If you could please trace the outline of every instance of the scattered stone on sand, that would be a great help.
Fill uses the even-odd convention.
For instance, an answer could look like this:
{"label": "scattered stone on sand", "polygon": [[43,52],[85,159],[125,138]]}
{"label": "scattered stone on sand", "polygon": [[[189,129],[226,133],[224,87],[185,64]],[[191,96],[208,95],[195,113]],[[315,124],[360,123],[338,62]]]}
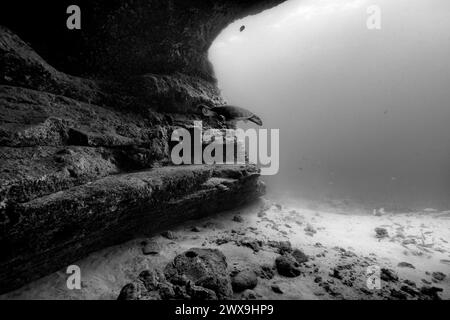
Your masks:
{"label": "scattered stone on sand", "polygon": [[299,267],[299,263],[296,260],[292,255],[288,253],[284,253],[283,255],[280,255],[276,258],[275,263],[278,273],[283,276],[288,277],[296,277],[300,275],[301,271]]}
{"label": "scattered stone on sand", "polygon": [[339,280],[342,280],[343,278],[341,274],[339,269],[338,268],[334,268],[330,274],[330,276]]}
{"label": "scattered stone on sand", "polygon": [[162,236],[170,240],[176,240],[177,238],[176,234],[174,232],[170,231],[165,231],[161,233]]}
{"label": "scattered stone on sand", "polygon": [[323,283],[322,288],[329,294],[334,297],[341,297],[342,295],[336,291],[336,288],[335,288],[328,283]]}
{"label": "scattered stone on sand", "polygon": [[292,252],[292,246],[290,242],[288,241],[277,241],[269,240],[267,243],[268,246],[278,249],[278,253],[281,254],[288,253]]}
{"label": "scattered stone on sand", "polygon": [[272,266],[268,264],[263,264],[265,265],[261,265],[260,268],[255,271],[258,277],[269,280],[273,278],[274,276],[274,270]]}
{"label": "scattered stone on sand", "polygon": [[344,278],[342,282],[345,286],[352,287],[353,287],[354,281],[355,280],[354,277],[350,277],[352,278],[345,279]]}
{"label": "scattered stone on sand", "polygon": [[401,286],[400,290],[410,295],[410,296],[417,297],[415,296],[419,295],[419,291],[416,289],[410,286],[404,285],[402,286]]}
{"label": "scattered stone on sand", "polygon": [[389,236],[388,232],[386,228],[379,227],[375,228],[375,230],[376,238],[380,239],[387,238]]}
{"label": "scattered stone on sand", "polygon": [[283,292],[281,288],[276,284],[273,284],[271,287],[272,291],[279,294],[283,294]]}
{"label": "scattered stone on sand", "polygon": [[[281,241],[275,233],[265,232],[258,228],[259,234],[251,234],[247,228],[248,216],[242,212],[242,216],[231,214],[221,218],[228,227],[222,231],[213,233],[203,228],[203,222],[188,224],[183,230],[176,233],[183,242],[180,246],[172,246],[171,250],[176,252],[185,246],[195,234],[189,234],[189,230],[193,232],[204,232],[204,245],[230,243],[226,247],[227,255],[233,256],[233,267],[229,267],[219,258],[220,254],[206,254],[207,258],[202,257],[194,250],[213,250],[211,249],[194,249],[186,251],[169,263],[166,269],[175,270],[176,275],[167,274],[161,278],[159,274],[148,270],[146,275],[140,275],[138,280],[128,284],[121,290],[120,299],[165,299],[208,300],[238,298],[236,299],[259,299],[256,292],[260,292],[269,298],[296,297],[300,290],[295,284],[299,281],[305,284],[305,292],[299,294],[306,296],[311,294],[326,295],[325,299],[340,297],[352,299],[440,299],[439,294],[446,283],[437,284],[437,282],[447,280],[446,275],[438,270],[445,271],[445,265],[439,264],[439,259],[425,276],[422,263],[410,255],[411,248],[400,248],[403,240],[413,236],[408,235],[401,239],[391,236],[396,228],[376,220],[365,235],[367,238],[372,237],[372,242],[377,242],[372,231],[377,226],[386,227],[392,238],[392,244],[398,247],[399,258],[404,250],[409,253],[398,260],[394,256],[384,259],[380,250],[376,251],[379,255],[362,250],[356,245],[357,249],[351,247],[352,243],[329,242],[326,237],[328,232],[323,232],[323,244],[302,234],[297,237],[289,237],[293,242]],[[379,265],[385,267],[381,270],[382,288],[371,290],[365,286],[365,273],[369,265]],[[157,237],[146,241],[142,246],[143,254],[155,254],[160,251],[152,248],[156,243],[149,241],[156,238],[160,245],[169,245],[174,242]],[[422,284],[417,277],[417,283],[410,280],[399,279],[399,275],[413,273],[412,269],[417,269],[414,273],[427,279]],[[209,267],[206,259],[214,265],[222,265],[223,278],[218,279],[216,267]],[[260,225],[270,229],[269,219],[261,219]],[[320,231],[320,221],[312,218],[311,222]],[[280,218],[274,218],[279,226],[283,226],[284,221]],[[306,224],[306,217],[303,226],[296,229],[302,231]],[[239,271],[230,275],[231,268]],[[234,223],[242,221],[243,216],[246,224]],[[408,234],[413,234],[414,230],[407,229]],[[251,250],[260,253],[253,256]],[[162,260],[165,256],[157,259],[158,264]],[[289,216],[287,222],[294,224]],[[250,248],[236,248],[235,245]],[[243,264],[251,255],[251,260]],[[227,288],[221,291],[224,283]],[[187,230],[188,236],[183,236]],[[323,258],[326,252],[327,260]],[[394,267],[405,268],[401,270]],[[284,212],[279,214],[284,217]]]}
{"label": "scattered stone on sand", "polygon": [[304,263],[308,261],[308,257],[304,252],[297,248],[293,250],[291,254],[299,264],[300,264]]}
{"label": "scattered stone on sand", "polygon": [[433,300],[441,300],[439,293],[443,291],[443,289],[438,287],[430,286],[423,286],[422,288],[421,286],[420,293],[423,295]]}
{"label": "scattered stone on sand", "polygon": [[158,254],[161,250],[162,249],[160,244],[156,241],[152,240],[148,241],[145,241],[142,250],[143,254],[148,255],[154,255]]}
{"label": "scattered stone on sand", "polygon": [[432,281],[435,282],[439,282],[443,281],[446,277],[446,275],[444,273],[440,272],[433,272],[432,275]]}
{"label": "scattered stone on sand", "polygon": [[214,240],[214,243],[219,246],[230,242],[231,241],[232,241],[229,237],[223,236],[225,237],[221,237]]}
{"label": "scattered stone on sand", "polygon": [[342,253],[341,254],[342,257],[352,258],[353,257],[357,257],[357,254],[349,250],[346,251]]}
{"label": "scattered stone on sand", "polygon": [[334,250],[340,253],[341,253],[341,254],[346,252],[346,249],[338,246],[336,246],[332,248]]}
{"label": "scattered stone on sand", "polygon": [[373,292],[368,289],[364,287],[362,287],[358,289],[363,293],[367,295],[373,295]]}
{"label": "scattered stone on sand", "polygon": [[235,242],[237,244],[235,245],[247,247],[253,250],[255,253],[260,251],[263,244],[264,243],[260,240],[255,239],[253,238],[245,237],[241,239],[240,239]]}
{"label": "scattered stone on sand", "polygon": [[407,279],[406,278],[403,282],[407,285],[411,286],[412,287],[416,287],[416,283],[414,281]]}
{"label": "scattered stone on sand", "polygon": [[261,210],[257,213],[257,217],[262,218],[266,216],[267,214],[266,215],[266,210]]}
{"label": "scattered stone on sand", "polygon": [[381,268],[381,276],[380,274],[381,280],[388,282],[397,282],[399,278],[398,277],[396,273],[393,270],[385,268]]}
{"label": "scattered stone on sand", "polygon": [[255,288],[258,282],[257,276],[255,272],[251,270],[247,269],[242,271],[241,271],[234,275],[231,280],[232,287],[234,292],[241,292],[247,289],[251,289]]}
{"label": "scattered stone on sand", "polygon": [[310,236],[312,236],[317,232],[313,226],[309,223],[308,223],[306,227],[304,229],[305,233]]}
{"label": "scattered stone on sand", "polygon": [[402,244],[405,245],[416,244],[416,240],[411,238],[412,239],[406,239],[402,241]]}
{"label": "scattered stone on sand", "polygon": [[410,264],[412,263],[404,262],[399,262],[397,266],[401,268],[408,268],[415,269],[414,265]]}
{"label": "scattered stone on sand", "polygon": [[391,289],[390,291],[391,297],[401,300],[406,300],[407,298],[406,294],[401,291],[395,289]]}
{"label": "scattered stone on sand", "polygon": [[232,297],[232,292],[231,281],[227,269],[227,264],[226,259],[222,252],[216,249],[193,248],[175,257],[172,263],[169,263],[164,270],[164,274],[169,281],[175,280],[184,275],[194,285],[206,288],[214,291],[218,299],[226,299]]}
{"label": "scattered stone on sand", "polygon": [[258,299],[258,295],[252,290],[248,289],[243,292],[242,297],[243,300],[254,300]]}

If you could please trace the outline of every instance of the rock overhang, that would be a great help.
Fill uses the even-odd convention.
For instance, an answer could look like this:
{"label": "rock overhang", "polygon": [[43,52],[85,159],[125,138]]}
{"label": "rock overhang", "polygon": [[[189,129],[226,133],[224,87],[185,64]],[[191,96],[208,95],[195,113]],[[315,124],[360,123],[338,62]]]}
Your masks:
{"label": "rock overhang", "polygon": [[[21,0],[17,0],[2,19],[6,25],[29,43],[52,65],[61,71],[86,77],[121,78],[149,73],[168,74],[178,72],[214,81],[214,74],[207,56],[207,52],[214,39],[227,25],[236,20],[275,6],[285,0],[76,0],[61,0],[55,5],[54,1],[44,0],[34,4],[25,3]],[[81,30],[68,30],[65,25],[66,9],[71,3],[80,6],[82,15]],[[22,23],[26,20],[35,27],[30,29]],[[17,15],[23,18],[17,21]],[[28,8],[26,14],[23,7]]]}
{"label": "rock overhang", "polygon": [[[224,102],[216,85],[213,72],[207,58],[208,48],[220,31],[234,20],[276,5],[283,1],[193,0],[131,0],[117,1],[101,0],[79,1],[86,24],[80,33],[66,34],[64,19],[54,19],[54,15],[64,14],[69,1],[51,2],[45,0],[28,6],[28,14],[22,11],[23,3],[18,0],[3,21],[7,27],[0,26],[0,145],[0,247],[3,254],[0,263],[0,289],[5,292],[65,266],[91,252],[128,239],[143,231],[152,232],[184,220],[200,217],[244,204],[262,195],[266,191],[255,166],[167,166],[169,133],[176,126],[189,127],[199,116],[194,111],[198,103],[219,104]],[[204,118],[205,126],[216,127],[221,124]],[[18,14],[26,15],[21,19],[16,19]]]}

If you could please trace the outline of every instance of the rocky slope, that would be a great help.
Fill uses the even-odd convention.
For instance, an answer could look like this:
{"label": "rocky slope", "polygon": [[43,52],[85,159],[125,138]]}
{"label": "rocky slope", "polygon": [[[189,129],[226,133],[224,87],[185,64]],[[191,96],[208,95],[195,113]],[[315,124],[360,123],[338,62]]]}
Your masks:
{"label": "rocky slope", "polygon": [[[200,103],[211,105],[223,103],[207,58],[207,49],[222,28],[235,19],[274,5],[280,1],[161,1],[117,1],[95,0],[79,2],[83,13],[83,29],[74,33],[52,23],[61,23],[52,15],[64,6],[65,0],[53,8],[45,1],[29,12],[33,12],[27,25],[14,18],[20,7],[20,0],[1,21],[7,26],[0,26],[0,231],[0,291],[5,292],[58,269],[98,249],[133,237],[137,234],[150,233],[180,221],[205,215],[245,203],[261,195],[265,188],[258,180],[259,172],[254,166],[169,166],[170,134],[176,127],[190,128],[194,119],[204,120],[204,127],[225,128],[218,120],[203,119],[196,107]],[[33,19],[41,18],[39,27],[33,28]]]}

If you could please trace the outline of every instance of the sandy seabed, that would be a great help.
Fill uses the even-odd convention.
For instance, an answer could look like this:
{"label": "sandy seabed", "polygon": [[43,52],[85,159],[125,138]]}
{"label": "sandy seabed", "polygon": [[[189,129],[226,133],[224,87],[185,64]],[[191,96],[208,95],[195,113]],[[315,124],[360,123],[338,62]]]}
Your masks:
{"label": "sandy seabed", "polygon": [[[69,290],[66,285],[67,275],[64,270],[49,275],[12,292],[2,295],[0,299],[116,299],[122,287],[134,279],[143,270],[155,267],[161,269],[177,255],[193,247],[217,248],[225,254],[230,272],[234,270],[256,269],[263,265],[273,265],[278,254],[277,249],[267,243],[274,241],[289,241],[293,248],[298,248],[308,256],[309,261],[300,266],[302,271],[300,276],[291,278],[281,276],[275,270],[273,278],[258,278],[258,284],[253,290],[256,299],[416,299],[424,296],[419,294],[422,287],[443,289],[437,294],[443,299],[450,299],[450,211],[439,212],[429,209],[419,212],[398,213],[380,212],[375,213],[348,209],[340,206],[318,206],[294,200],[264,199],[244,208],[223,213],[200,220],[190,221],[171,230],[176,238],[170,239],[162,235],[140,238],[96,252],[75,263],[81,268],[82,286],[81,290]],[[380,289],[367,287],[367,270],[373,266],[392,271],[393,277],[382,278]],[[144,255],[142,243],[147,241],[157,243],[160,249],[158,254]],[[242,300],[244,293],[235,293],[234,298]]]}

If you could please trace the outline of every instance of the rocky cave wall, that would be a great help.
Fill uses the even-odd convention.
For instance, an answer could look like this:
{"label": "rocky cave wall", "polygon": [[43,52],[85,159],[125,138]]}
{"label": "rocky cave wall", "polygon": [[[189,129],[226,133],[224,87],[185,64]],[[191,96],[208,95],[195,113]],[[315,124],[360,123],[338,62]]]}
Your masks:
{"label": "rocky cave wall", "polygon": [[[207,58],[207,50],[218,33],[234,20],[275,5],[282,0],[167,0],[114,0],[60,1],[56,4],[46,0],[30,4],[19,0],[6,10],[0,11],[0,292],[6,292],[67,265],[95,250],[131,238],[137,234],[154,232],[174,223],[231,208],[256,198],[264,192],[257,168],[251,165],[236,166],[171,166],[169,158],[169,137],[174,127],[191,127],[193,119],[201,119],[207,127],[224,128],[224,124],[216,120],[203,119],[195,107],[200,103],[215,105],[224,102],[216,85],[213,72]],[[65,26],[65,10],[69,4],[78,4],[82,11],[82,29],[69,31]]]}

